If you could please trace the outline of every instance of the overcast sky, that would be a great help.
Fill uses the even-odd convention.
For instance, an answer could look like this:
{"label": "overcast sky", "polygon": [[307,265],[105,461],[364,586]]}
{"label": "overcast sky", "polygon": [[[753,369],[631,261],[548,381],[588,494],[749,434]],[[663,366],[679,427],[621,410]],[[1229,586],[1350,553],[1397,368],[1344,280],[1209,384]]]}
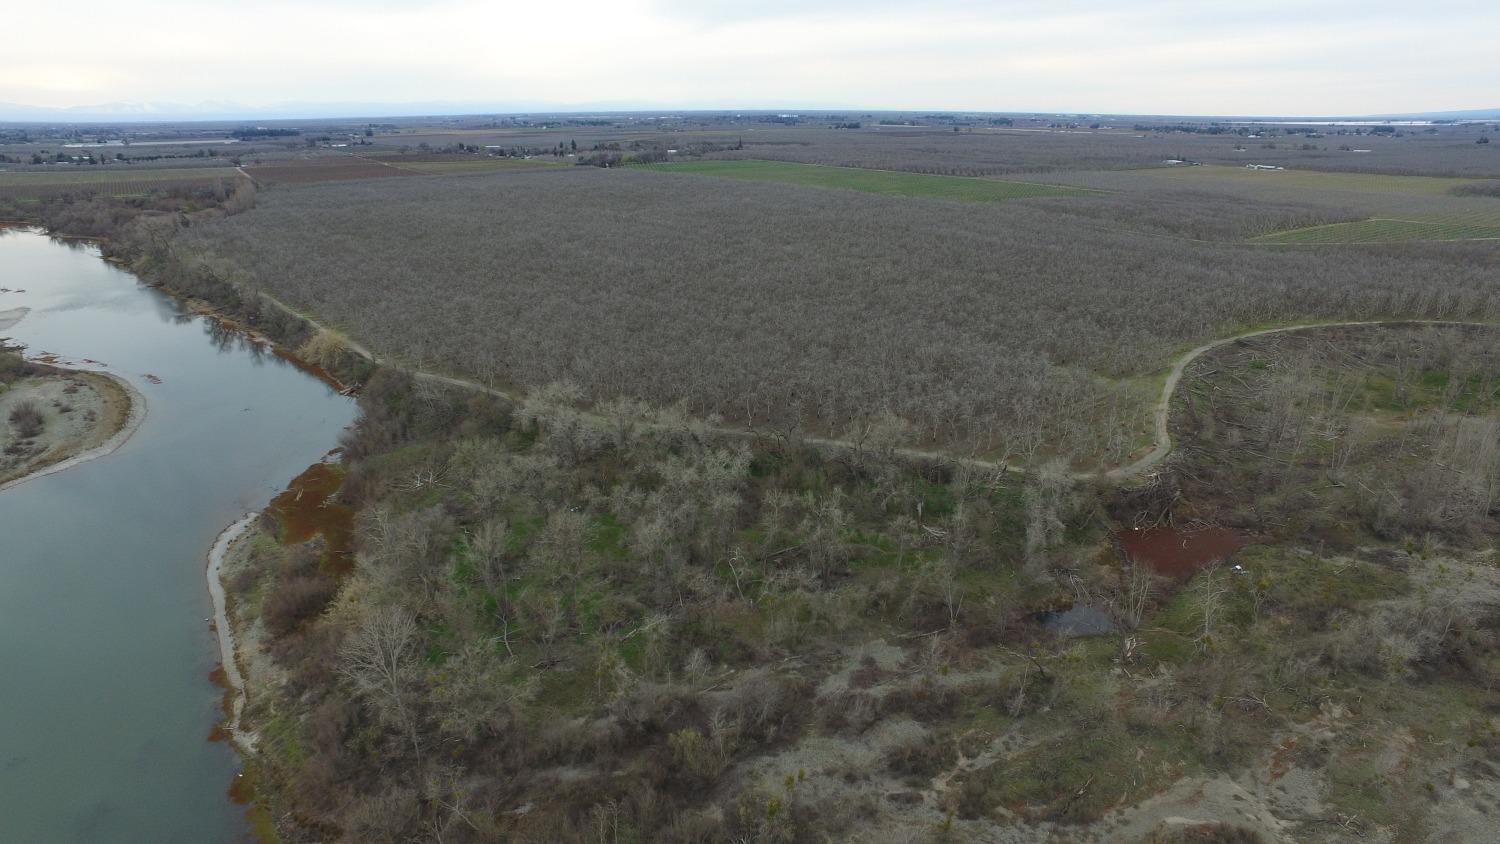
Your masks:
{"label": "overcast sky", "polygon": [[257,107],[287,102],[433,102],[711,108],[864,108],[1203,114],[1347,114],[1500,107],[1500,3],[1495,0],[1294,0],[1048,0],[1044,2],[793,0],[617,0],[552,4],[510,0],[85,0],[65,4],[15,3],[0,18],[0,101],[58,108],[111,102],[234,103]]}

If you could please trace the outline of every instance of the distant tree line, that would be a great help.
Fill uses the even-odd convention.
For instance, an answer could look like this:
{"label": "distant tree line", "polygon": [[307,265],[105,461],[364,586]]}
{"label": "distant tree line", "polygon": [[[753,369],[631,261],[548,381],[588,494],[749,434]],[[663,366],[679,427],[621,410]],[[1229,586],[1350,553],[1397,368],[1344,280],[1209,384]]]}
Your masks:
{"label": "distant tree line", "polygon": [[298,129],[288,128],[249,127],[236,129],[231,133],[231,137],[244,140],[301,136],[302,132]]}

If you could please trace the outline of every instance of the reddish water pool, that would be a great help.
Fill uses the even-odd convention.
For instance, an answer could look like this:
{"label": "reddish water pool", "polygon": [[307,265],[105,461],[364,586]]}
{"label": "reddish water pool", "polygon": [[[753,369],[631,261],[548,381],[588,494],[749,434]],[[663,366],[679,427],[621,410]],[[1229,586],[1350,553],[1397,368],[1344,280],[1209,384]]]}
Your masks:
{"label": "reddish water pool", "polygon": [[1115,533],[1119,546],[1132,565],[1142,565],[1163,576],[1186,579],[1213,562],[1227,560],[1236,551],[1249,542],[1244,534],[1229,528],[1213,527],[1186,529],[1167,526],[1122,530]]}

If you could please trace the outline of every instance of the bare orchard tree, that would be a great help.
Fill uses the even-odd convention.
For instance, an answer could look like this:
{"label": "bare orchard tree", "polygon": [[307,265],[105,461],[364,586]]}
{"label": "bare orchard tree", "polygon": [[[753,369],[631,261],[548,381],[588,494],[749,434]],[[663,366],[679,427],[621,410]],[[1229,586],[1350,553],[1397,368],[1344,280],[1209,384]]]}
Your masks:
{"label": "bare orchard tree", "polygon": [[585,570],[588,559],[588,546],[592,536],[589,519],[581,513],[568,509],[558,509],[550,515],[542,532],[539,541],[533,550],[534,559],[541,564],[545,571],[570,581],[576,590]]}
{"label": "bare orchard tree", "polygon": [[1025,555],[1027,568],[1034,572],[1039,571],[1046,562],[1046,550],[1062,536],[1065,526],[1060,517],[1068,484],[1065,465],[1058,460],[1046,465],[1033,477],[1028,480],[1025,497],[1026,511]]}
{"label": "bare orchard tree", "polygon": [[1115,619],[1126,631],[1133,631],[1139,628],[1156,590],[1156,578],[1149,568],[1135,563],[1124,568],[1120,574],[1120,584],[1111,602]]}
{"label": "bare orchard tree", "polygon": [[907,444],[915,429],[909,422],[888,410],[872,418],[860,418],[850,425],[844,437],[852,446],[851,455],[856,464],[864,464],[868,457],[884,463],[891,461],[898,450]]}
{"label": "bare orchard tree", "polygon": [[508,590],[511,575],[510,562],[507,556],[512,534],[507,521],[497,517],[484,522],[469,536],[469,547],[480,579],[486,591],[494,600],[493,620],[500,629],[499,635],[494,639],[505,647],[507,654],[514,656],[510,635],[519,631],[511,627],[516,611]]}
{"label": "bare orchard tree", "polygon": [[1199,649],[1205,651],[1213,650],[1217,645],[1215,638],[1224,608],[1225,596],[1230,592],[1224,570],[1216,561],[1199,574],[1192,587],[1193,601],[1201,621],[1200,631],[1196,639]]}
{"label": "bare orchard tree", "polygon": [[578,409],[586,397],[581,388],[569,381],[556,381],[531,391],[522,403],[517,416],[525,424],[536,424],[541,430],[542,436],[550,451],[567,466],[575,466],[599,450],[609,440],[609,433],[595,417],[582,413]]}
{"label": "bare orchard tree", "polygon": [[397,514],[384,507],[376,507],[360,518],[360,544],[361,558],[375,587],[395,600],[413,601],[420,595],[420,607],[433,600],[448,578],[447,567],[439,564],[446,560],[452,537],[452,522],[440,507],[434,507]]}
{"label": "bare orchard tree", "polygon": [[469,541],[474,560],[487,590],[495,596],[503,595],[508,578],[506,554],[511,535],[508,524],[503,518],[493,518],[480,525],[472,534]]}
{"label": "bare orchard tree", "polygon": [[[1134,188],[1089,199],[1089,215],[1045,202],[923,204],[919,227],[904,201],[847,191],[672,179],[626,171],[602,184],[582,167],[575,172],[513,174],[501,208],[488,181],[359,180],[302,191],[271,191],[248,213],[142,238],[184,256],[202,255],[282,299],[317,304],[319,315],[378,345],[382,354],[529,390],[560,380],[575,383],[586,406],[618,397],[681,408],[693,419],[726,414],[732,423],[786,436],[844,430],[851,420],[881,409],[907,420],[927,444],[956,448],[1000,442],[1030,466],[1056,452],[1093,457],[1101,450],[1126,451],[1137,438],[1144,408],[1115,379],[1161,370],[1181,348],[1232,332],[1237,325],[1348,318],[1369,314],[1484,319],[1495,314],[1495,275],[1473,246],[1428,250],[1244,250],[1234,244],[1248,234],[1346,218],[1347,208],[1304,208],[1305,190],[1271,203],[1234,195],[1179,197]],[[546,440],[565,461],[611,433],[564,421]],[[583,230],[575,221],[590,212],[608,215],[613,225]],[[420,243],[400,236],[415,218],[424,221]],[[1222,243],[1155,237],[1167,233],[1224,238]],[[1422,361],[1410,356],[1400,371],[1419,378]],[[723,261],[725,242],[740,259]],[[419,297],[409,279],[425,279]]]}
{"label": "bare orchard tree", "polygon": [[540,677],[533,674],[518,682],[509,682],[504,672],[505,659],[499,658],[490,642],[470,641],[447,659],[444,664],[427,675],[430,692],[428,699],[432,709],[431,723],[448,738],[471,743],[487,736],[499,736],[512,727],[524,706],[540,692]]}
{"label": "bare orchard tree", "polygon": [[386,607],[378,610],[348,639],[340,653],[339,673],[352,684],[359,695],[374,705],[381,718],[397,726],[408,736],[415,754],[420,758],[421,748],[410,700],[416,692],[417,676],[417,628],[414,618],[402,608]]}

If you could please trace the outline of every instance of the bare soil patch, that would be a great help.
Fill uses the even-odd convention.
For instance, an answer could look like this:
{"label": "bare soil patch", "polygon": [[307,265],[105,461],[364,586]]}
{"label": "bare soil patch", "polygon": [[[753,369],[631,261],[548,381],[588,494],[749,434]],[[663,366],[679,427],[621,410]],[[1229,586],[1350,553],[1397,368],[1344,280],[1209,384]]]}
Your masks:
{"label": "bare soil patch", "polygon": [[321,158],[279,162],[272,164],[246,166],[245,172],[258,181],[273,184],[304,184],[384,178],[402,176],[419,175],[395,165],[353,156],[333,158]]}

